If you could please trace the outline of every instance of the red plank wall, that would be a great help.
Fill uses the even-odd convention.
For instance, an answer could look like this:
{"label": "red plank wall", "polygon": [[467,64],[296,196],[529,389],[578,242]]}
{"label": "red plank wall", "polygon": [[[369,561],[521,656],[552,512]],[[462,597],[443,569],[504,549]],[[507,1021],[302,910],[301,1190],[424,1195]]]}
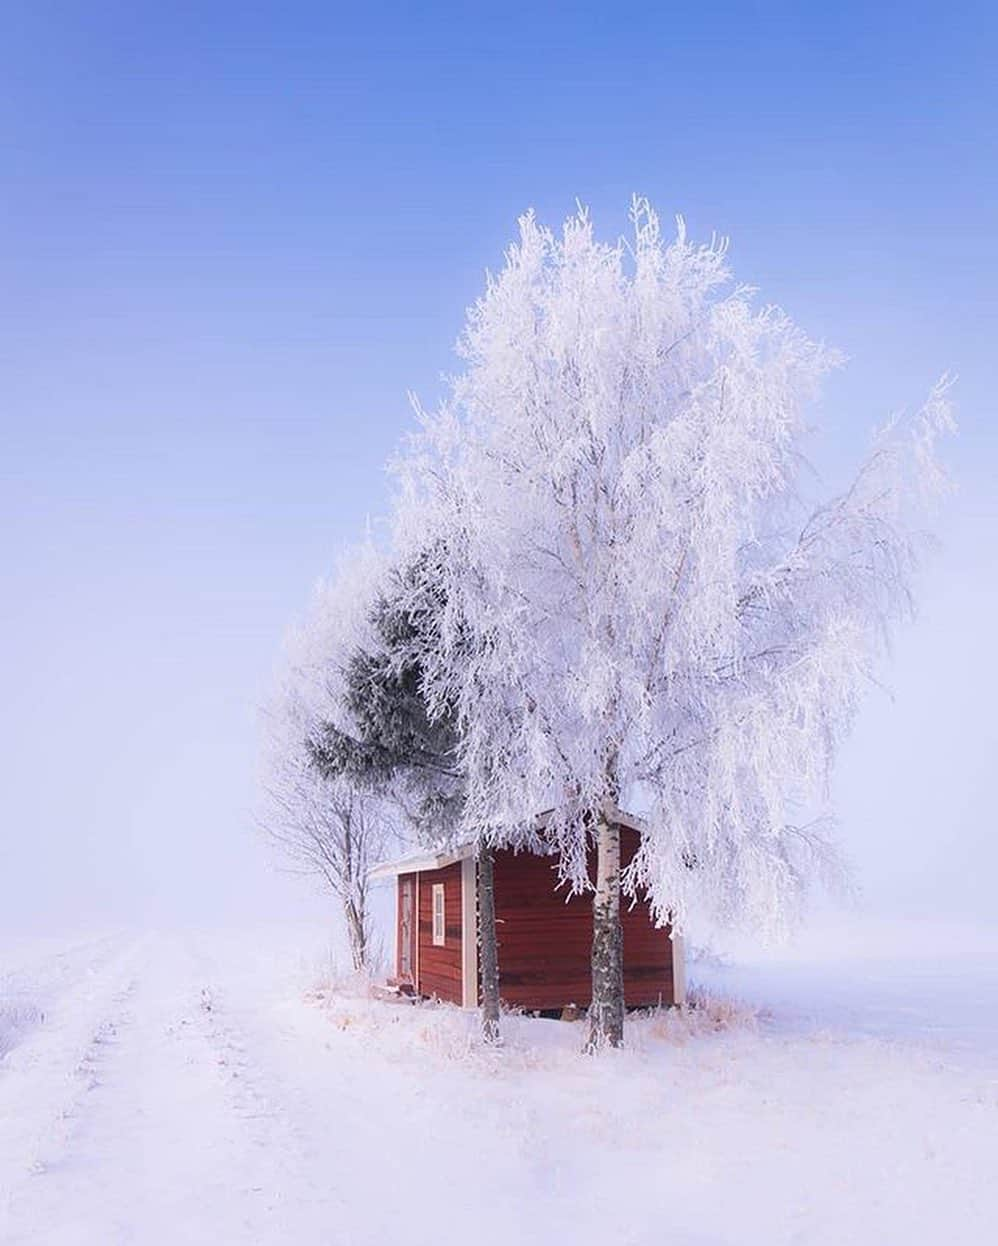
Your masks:
{"label": "red plank wall", "polygon": [[[461,1005],[463,1001],[462,978],[462,894],[461,865],[457,863],[440,870],[423,872],[418,874],[418,978],[417,989],[423,996],[432,996]],[[432,938],[432,886],[441,883],[445,886],[445,946],[434,946]]]}
{"label": "red plank wall", "polygon": [[[590,962],[592,933],[592,893],[566,900],[566,890],[554,891],[557,878],[555,858],[500,850],[495,857],[495,881],[501,996],[507,1003],[531,1009],[559,1009],[571,1003],[585,1008],[591,1000]],[[672,946],[668,928],[654,928],[647,902],[640,901],[631,909],[626,902],[622,913],[625,1001],[629,1007],[673,1004]],[[638,832],[622,827],[622,862],[627,865],[638,846]],[[590,877],[595,877],[595,858],[590,861]]]}

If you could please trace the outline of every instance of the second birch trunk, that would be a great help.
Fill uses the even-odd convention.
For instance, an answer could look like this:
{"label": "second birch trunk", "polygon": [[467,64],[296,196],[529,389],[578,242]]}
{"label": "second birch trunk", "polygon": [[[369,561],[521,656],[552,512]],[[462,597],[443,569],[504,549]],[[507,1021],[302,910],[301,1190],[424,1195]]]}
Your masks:
{"label": "second birch trunk", "polygon": [[483,1037],[487,1043],[496,1044],[500,1042],[499,976],[494,883],[494,867],[492,849],[483,843],[478,847],[477,860],[478,890],[478,936],[481,983],[481,1009]]}
{"label": "second birch trunk", "polygon": [[368,967],[367,925],[365,907],[365,898],[350,897],[344,901],[344,912],[353,967],[355,972],[364,972]]}

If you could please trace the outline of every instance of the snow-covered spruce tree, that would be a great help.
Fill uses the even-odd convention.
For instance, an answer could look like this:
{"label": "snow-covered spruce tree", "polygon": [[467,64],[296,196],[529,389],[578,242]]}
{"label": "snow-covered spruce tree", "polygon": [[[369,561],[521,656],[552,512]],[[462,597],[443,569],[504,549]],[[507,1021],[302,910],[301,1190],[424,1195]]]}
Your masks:
{"label": "snow-covered spruce tree", "polygon": [[[463,822],[465,786],[461,768],[457,717],[453,706],[442,700],[431,713],[423,692],[422,654],[439,643],[438,627],[442,609],[439,584],[428,571],[435,557],[423,550],[409,566],[387,570],[370,614],[369,638],[350,655],[343,669],[342,698],[347,720],[324,723],[311,748],[320,771],[331,779],[391,794],[424,845],[437,848],[469,837]],[[488,1043],[500,1042],[497,938],[494,911],[492,850],[480,836],[476,844],[479,882],[478,935],[481,968],[483,1036]]]}
{"label": "snow-covered spruce tree", "polygon": [[376,790],[345,775],[331,776],[316,762],[320,736],[332,721],[345,727],[343,670],[354,652],[369,639],[368,614],[379,569],[377,554],[367,548],[344,560],[336,577],[318,586],[303,622],[288,635],[278,685],[264,716],[264,758],[262,828],[296,870],[320,877],[340,901],[354,970],[363,971],[370,967],[370,917],[368,907],[368,874],[372,865],[383,856],[393,832],[390,803]]}
{"label": "snow-covered spruce tree", "polygon": [[[952,419],[942,384],[918,413],[883,430],[848,490],[815,507],[803,498],[804,413],[837,356],[807,338],[778,308],[755,306],[749,289],[730,285],[723,244],[693,245],[682,228],[666,243],[648,203],[633,203],[633,238],[608,246],[597,241],[582,210],[556,236],[527,215],[499,273],[470,312],[460,347],[466,366],[438,414],[421,414],[424,428],[401,463],[397,524],[400,549],[436,532],[448,554],[429,570],[444,589],[439,643],[423,657],[429,698],[458,707],[468,823],[498,834],[537,809],[556,808],[549,823],[566,881],[577,890],[593,889],[594,926],[589,1046],[623,1041],[620,895],[647,888],[657,917],[682,929],[692,903],[727,923],[749,922],[773,932],[790,921],[814,867],[836,863],[819,824],[797,825],[794,814],[814,800],[894,624],[909,613],[918,542],[912,514],[940,480],[933,444]],[[622,873],[619,834],[607,814],[621,804],[644,814],[648,825],[636,857]],[[587,875],[587,851],[596,842],[596,880]]]}

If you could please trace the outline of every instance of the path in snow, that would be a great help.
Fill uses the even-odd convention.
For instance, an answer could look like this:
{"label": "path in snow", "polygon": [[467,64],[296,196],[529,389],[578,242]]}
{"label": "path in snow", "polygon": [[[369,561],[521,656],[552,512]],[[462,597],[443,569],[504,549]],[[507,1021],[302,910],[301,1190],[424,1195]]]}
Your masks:
{"label": "path in snow", "polygon": [[121,948],[124,942],[121,937],[107,936],[66,943],[52,939],[17,942],[7,940],[0,951],[0,1058],[19,1045],[51,1015],[58,1012],[62,1000],[86,986]]}
{"label": "path in snow", "polygon": [[[885,1035],[822,1024],[812,1000],[781,1006],[777,966],[764,979],[776,1015],[760,1027],[666,1043],[650,1023],[634,1025],[630,1051],[595,1062],[578,1056],[579,1027],[523,1019],[507,1021],[508,1050],[496,1060],[469,1047],[469,1019],[456,1010],[399,1008],[333,997],[319,1006],[304,994],[315,974],[298,955],[257,936],[154,936],[87,943],[21,967],[17,990],[46,999],[44,1018],[0,1060],[0,1241],[6,1246],[334,1246],[492,1244],[549,1240],[671,1246],[832,1246],[945,1241],[972,1246],[993,1242],[998,1202],[991,1180],[991,1158],[998,1150],[997,1008],[977,1010],[960,1036],[955,1018],[931,1041],[900,1028]],[[827,1020],[865,1015],[843,1009],[841,966]],[[978,1001],[993,985],[985,976],[967,990]]]}
{"label": "path in snow", "polygon": [[[331,1196],[327,1176],[318,1181],[290,1125],[259,1090],[240,1042],[217,1017],[211,965],[195,941],[147,936],[117,958],[87,1002],[85,1022],[66,1009],[46,1036],[48,1052],[17,1077],[0,1080],[0,1102],[6,1122],[11,1099],[20,1090],[21,1120],[33,1120],[33,1145],[4,1148],[6,1198],[0,1206],[0,1240],[11,1245],[43,1242],[55,1246],[111,1246],[116,1243],[250,1243],[288,1240],[290,1206],[297,1217],[303,1205],[322,1220]],[[53,1099],[39,1113],[37,1100]]]}
{"label": "path in snow", "polygon": [[[457,1148],[465,1161],[477,1143],[426,1098],[407,1072],[388,1066],[370,1069],[356,1050],[337,1060],[327,1022],[314,1009],[277,1007],[253,972],[261,962],[194,938],[145,937],[121,951],[86,990],[77,994],[0,1077],[0,1115],[4,1128],[0,1240],[7,1246],[111,1246],[119,1243],[224,1244],[386,1243],[394,1240],[407,1210],[425,1196],[426,1163],[435,1146],[445,1154]],[[473,1212],[473,1196],[451,1189],[448,1202]]]}

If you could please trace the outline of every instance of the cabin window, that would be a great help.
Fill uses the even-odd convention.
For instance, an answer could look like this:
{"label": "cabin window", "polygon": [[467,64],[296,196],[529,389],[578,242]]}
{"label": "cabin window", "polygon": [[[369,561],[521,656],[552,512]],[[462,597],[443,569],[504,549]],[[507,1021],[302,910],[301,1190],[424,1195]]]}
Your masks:
{"label": "cabin window", "polygon": [[434,946],[445,946],[445,885],[435,883],[432,887],[432,942]]}

